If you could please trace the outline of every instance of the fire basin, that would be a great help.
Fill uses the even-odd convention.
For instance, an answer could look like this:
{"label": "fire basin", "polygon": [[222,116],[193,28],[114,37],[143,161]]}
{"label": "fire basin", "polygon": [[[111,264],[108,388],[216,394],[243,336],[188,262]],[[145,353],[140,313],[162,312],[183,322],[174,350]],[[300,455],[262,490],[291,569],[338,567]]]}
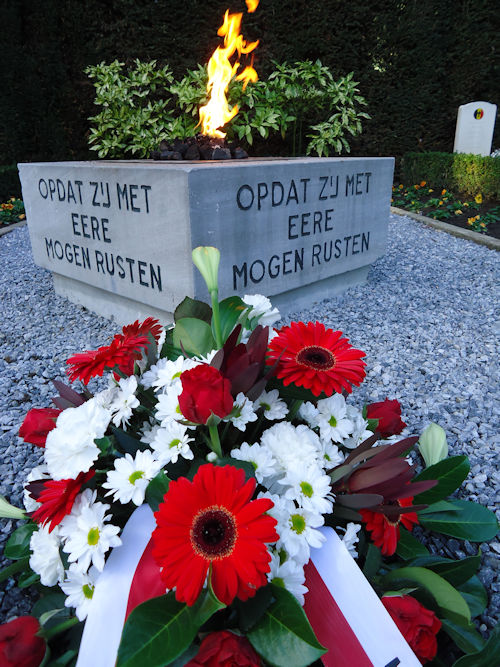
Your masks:
{"label": "fire basin", "polygon": [[393,158],[299,158],[295,159],[252,159],[240,162],[201,162],[105,161],[19,164],[19,169],[35,263],[52,271],[56,292],[89,309],[123,324],[153,314],[166,323],[172,320],[173,309],[186,295],[207,300],[206,286],[191,261],[191,250],[198,245],[214,245],[221,250],[220,295],[263,293],[284,311],[303,307],[365,280],[371,263],[385,252],[394,162]]}

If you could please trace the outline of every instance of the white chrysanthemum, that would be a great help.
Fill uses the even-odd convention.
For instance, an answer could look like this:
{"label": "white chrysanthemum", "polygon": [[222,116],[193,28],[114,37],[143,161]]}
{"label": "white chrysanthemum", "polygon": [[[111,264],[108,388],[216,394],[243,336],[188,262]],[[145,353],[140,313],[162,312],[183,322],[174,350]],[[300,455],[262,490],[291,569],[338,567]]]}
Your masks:
{"label": "white chrysanthemum", "polygon": [[332,396],[318,401],[317,407],[319,412],[318,422],[320,433],[322,439],[330,439],[334,442],[341,442],[351,434],[354,426],[352,421],[347,418],[347,411],[345,398],[340,394],[335,394]]}
{"label": "white chrysanthemum", "polygon": [[280,522],[277,530],[281,538],[276,545],[277,550],[282,546],[290,556],[301,564],[305,564],[310,559],[310,547],[318,548],[322,545],[326,538],[316,529],[324,524],[324,517],[319,513],[309,511],[303,508],[295,508],[289,515],[285,522]]}
{"label": "white chrysanthemum", "polygon": [[119,388],[115,385],[95,394],[94,398],[96,402],[99,406],[109,410],[119,392]]}
{"label": "white chrysanthemum", "polygon": [[59,532],[57,526],[53,531],[49,533],[48,526],[40,526],[32,535],[30,541],[30,546],[31,554],[29,562],[31,569],[39,575],[42,585],[49,587],[53,586],[64,579],[64,567],[60,557],[59,547],[60,545]]}
{"label": "white chrysanthemum", "polygon": [[126,430],[128,424],[134,409],[140,405],[140,403],[135,394],[137,387],[137,380],[135,376],[120,379],[118,385],[119,390],[115,396],[110,408],[112,412],[113,416],[112,420],[116,427],[121,426]]}
{"label": "white chrysanthemum", "polygon": [[155,431],[155,437],[151,440],[150,444],[162,466],[168,463],[176,463],[180,456],[191,461],[195,457],[188,443],[194,440],[187,435],[187,426],[173,421]]}
{"label": "white chrysanthemum", "polygon": [[332,512],[331,491],[331,481],[329,476],[325,474],[318,464],[301,462],[289,468],[284,478],[279,481],[282,486],[287,487],[283,495],[287,498],[294,501],[300,506],[312,512],[323,514]]}
{"label": "white chrysanthemum", "polygon": [[304,568],[291,558],[280,564],[280,559],[279,555],[275,553],[271,553],[270,571],[267,575],[269,581],[275,584],[283,587],[295,596],[302,607],[304,604],[304,595],[309,591],[304,584],[305,581]]}
{"label": "white chrysanthemum", "polygon": [[28,475],[24,486],[23,501],[25,508],[27,512],[34,512],[41,504],[34,499],[30,494],[27,488],[28,484],[34,481],[50,479],[50,476],[46,465],[43,464],[32,469]]}
{"label": "white chrysanthemum", "polygon": [[336,445],[329,440],[320,440],[320,456],[319,458],[321,466],[326,470],[328,470],[343,463],[345,457]]}
{"label": "white chrysanthemum", "polygon": [[308,424],[312,428],[318,427],[319,423],[319,411],[313,403],[309,402],[305,402],[300,406],[298,414],[300,418]]}
{"label": "white chrysanthemum", "polygon": [[159,394],[156,406],[156,412],[155,417],[160,423],[162,427],[166,426],[173,421],[183,419],[183,416],[180,409],[178,398],[182,391],[182,386],[180,381],[175,383],[165,389],[164,393]]}
{"label": "white chrysanthemum", "polygon": [[92,568],[87,572],[82,572],[72,564],[66,573],[66,577],[64,581],[60,586],[63,591],[67,596],[65,602],[65,606],[75,608],[76,617],[81,621],[85,620],[89,612],[93,597],[96,582],[99,574],[96,568]]}
{"label": "white chrysanthemum", "polygon": [[304,425],[294,426],[288,422],[278,422],[263,433],[261,440],[261,446],[270,450],[277,463],[277,473],[285,472],[297,462],[311,461],[316,459],[320,448],[319,437],[310,429]]}
{"label": "white chrysanthemum", "polygon": [[132,502],[138,506],[142,505],[144,501],[146,489],[149,483],[156,475],[162,466],[150,451],[137,451],[134,459],[129,453],[121,458],[115,459],[114,465],[115,469],[108,472],[106,482],[102,483],[102,487],[109,490],[106,495],[113,495],[113,500],[125,504]]}
{"label": "white chrysanthemum", "polygon": [[271,326],[280,319],[281,316],[278,309],[273,307],[271,301],[266,297],[257,293],[256,295],[244,295],[243,300],[246,305],[253,307],[249,314],[250,319],[258,318],[257,323],[263,326]]}
{"label": "white chrysanthemum", "polygon": [[372,431],[368,430],[368,422],[364,419],[359,411],[355,411],[359,414],[352,413],[348,414],[353,424],[353,430],[351,436],[345,439],[342,444],[345,448],[353,449],[360,445],[366,439],[373,435]]}
{"label": "white chrysanthemum", "polygon": [[111,415],[110,411],[98,404],[93,397],[78,407],[66,409],[58,416],[55,429],[48,433],[45,448],[45,459],[51,478],[55,480],[68,479],[75,479],[80,472],[87,472],[98,457],[100,451],[94,440],[103,437],[110,421]]}
{"label": "white chrysanthemum", "polygon": [[110,506],[99,502],[95,502],[96,493],[87,488],[76,500],[71,513],[63,519],[60,525],[60,536],[65,542],[62,550],[69,554],[68,559],[70,563],[76,563],[76,567],[81,571],[87,571],[91,563],[101,572],[104,566],[104,555],[109,549],[120,545],[122,540],[118,537],[119,527],[107,523],[109,517],[105,514]]}
{"label": "white chrysanthemum", "polygon": [[[209,352],[206,355],[189,360],[192,365],[188,367],[193,369],[193,367],[201,364],[205,364],[210,365],[214,357],[218,351],[217,349],[214,349]],[[183,369],[187,371],[187,368]]]}
{"label": "white chrysanthemum", "polygon": [[358,533],[361,528],[360,524],[349,522],[346,527],[344,536],[342,537],[342,541],[346,547],[353,558],[357,559],[358,555],[357,550],[355,545],[359,540]]}
{"label": "white chrysanthemum", "polygon": [[288,413],[288,408],[286,402],[279,397],[279,391],[275,389],[268,392],[264,391],[254,403],[255,410],[261,407],[264,409],[264,414],[265,418],[271,421],[284,419]]}
{"label": "white chrysanthemum", "polygon": [[165,358],[161,359],[146,372],[141,376],[141,382],[146,388],[153,387],[157,392],[166,387],[170,386],[174,381],[180,377],[181,373],[185,370],[184,365],[185,359],[181,356],[174,361],[169,360]]}
{"label": "white chrysanthemum", "polygon": [[253,404],[241,391],[236,397],[234,401],[233,412],[223,421],[229,421],[239,430],[244,432],[248,423],[253,422],[257,420],[257,414],[255,413]]}
{"label": "white chrysanthemum", "polygon": [[157,342],[157,356],[159,359],[164,344],[166,339],[167,330],[166,327],[162,327],[162,329]]}
{"label": "white chrysanthemum", "polygon": [[276,463],[270,450],[257,444],[250,445],[244,441],[239,448],[231,450],[231,457],[240,460],[250,462],[254,466],[256,479],[261,485],[266,478],[276,475]]}

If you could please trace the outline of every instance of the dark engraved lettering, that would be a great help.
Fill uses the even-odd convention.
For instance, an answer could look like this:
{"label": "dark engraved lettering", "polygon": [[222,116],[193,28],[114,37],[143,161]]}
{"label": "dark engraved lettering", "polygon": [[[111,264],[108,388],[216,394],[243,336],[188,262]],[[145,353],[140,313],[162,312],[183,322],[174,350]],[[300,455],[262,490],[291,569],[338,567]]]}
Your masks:
{"label": "dark engraved lettering", "polygon": [[92,205],[95,206],[100,206],[100,203],[96,201],[96,199],[98,188],[99,183],[97,182],[89,182],[89,185],[94,187],[94,189],[92,197]]}
{"label": "dark engraved lettering", "polygon": [[75,204],[77,203],[73,188],[71,184],[71,181],[68,181],[67,196],[67,200],[69,204],[70,200],[73,200]]}
{"label": "dark engraved lettering", "polygon": [[125,269],[124,271],[123,258],[119,255],[117,255],[116,259],[116,263],[118,267],[118,275],[120,279],[124,279],[126,274]]}
{"label": "dark engraved lettering", "polygon": [[105,218],[101,218],[101,223],[103,235],[103,241],[106,243],[111,243],[111,239],[107,236],[109,221],[109,219]]}
{"label": "dark engraved lettering", "polygon": [[309,224],[309,218],[311,214],[310,212],[306,212],[301,214],[301,236],[306,236],[310,235],[310,231],[306,231],[306,229]]}
{"label": "dark engraved lettering", "polygon": [[292,269],[287,270],[287,266],[290,262],[292,258],[287,256],[292,255],[292,251],[291,250],[289,251],[285,251],[283,254],[283,275],[286,275],[292,273]]}
{"label": "dark engraved lettering", "polygon": [[78,230],[77,232],[78,217],[78,213],[71,213],[72,224],[73,230],[73,234],[77,236],[81,236],[80,232]]}
{"label": "dark engraved lettering", "polygon": [[334,209],[329,209],[325,210],[325,231],[333,231],[333,227],[328,224],[331,220],[332,215],[334,211]]}
{"label": "dark engraved lettering", "polygon": [[109,275],[114,275],[115,267],[114,254],[105,252],[106,270]]}
{"label": "dark engraved lettering", "polygon": [[50,251],[52,254],[52,259],[54,256],[54,251],[53,246],[52,239],[47,239],[45,236],[45,240],[47,256],[50,258]]}
{"label": "dark engraved lettering", "polygon": [[341,239],[336,239],[335,242],[335,249],[336,251],[334,256],[337,260],[341,255],[341,249],[340,247]]}
{"label": "dark engraved lettering", "polygon": [[134,205],[134,203],[138,196],[136,192],[139,188],[139,186],[134,184],[130,184],[132,185],[129,185],[130,197],[131,210],[135,212],[140,212],[141,208]]}
{"label": "dark engraved lettering", "polygon": [[93,237],[88,232],[87,234],[86,229],[88,225],[85,221],[89,216],[87,215],[83,215],[83,213],[80,217],[80,220],[82,228],[82,234],[84,237],[89,239]]}
{"label": "dark engraved lettering", "polygon": [[147,263],[143,261],[139,260],[138,262],[139,278],[139,282],[142,286],[149,287],[149,283],[143,280],[146,274],[145,267],[147,267]]}
{"label": "dark engraved lettering", "polygon": [[299,266],[300,270],[303,270],[304,260],[304,249],[303,247],[299,249],[295,249],[295,272],[297,272]]}
{"label": "dark engraved lettering", "polygon": [[[281,182],[277,181],[273,181],[272,184],[272,206],[275,207],[281,205],[283,201],[284,197],[284,188]],[[275,196],[276,191],[279,187],[280,194],[280,198],[278,202]]]}
{"label": "dark engraved lettering", "polygon": [[96,216],[91,216],[91,224],[92,238],[96,238],[97,236],[97,240],[100,240],[99,229],[99,220]]}
{"label": "dark engraved lettering", "polygon": [[105,270],[103,265],[104,263],[104,259],[103,254],[99,250],[95,250],[95,254],[97,271],[99,273],[100,269],[105,275]]}
{"label": "dark engraved lettering", "polygon": [[366,235],[363,231],[362,235],[361,250],[362,253],[366,249],[368,252],[369,246],[370,231],[369,233],[368,231]]}
{"label": "dark engraved lettering", "polygon": [[69,243],[65,243],[64,250],[64,254],[68,262],[71,263],[73,262],[73,255],[71,252],[71,246]]}
{"label": "dark engraved lettering", "polygon": [[56,185],[53,179],[49,179],[48,182],[49,186],[49,190],[51,201],[53,200],[53,196],[56,191]]}
{"label": "dark engraved lettering", "polygon": [[[354,175],[350,176],[346,176],[345,196],[346,195],[347,197],[350,193],[352,195],[354,192]],[[351,190],[349,193],[349,186]]]}
{"label": "dark engraved lettering", "polygon": [[312,248],[312,266],[316,265],[314,264],[316,259],[318,264],[321,264],[320,258],[321,248],[321,244],[314,244]]}
{"label": "dark engraved lettering", "polygon": [[131,258],[126,257],[125,260],[129,265],[129,269],[130,277],[131,282],[134,283],[133,272],[133,265],[135,264],[135,260]]}
{"label": "dark engraved lettering", "polygon": [[[103,198],[102,205],[105,208],[109,208],[111,204],[109,187],[109,183],[104,183],[100,183],[101,194]],[[106,186],[106,200],[104,200],[104,186]]]}
{"label": "dark engraved lettering", "polygon": [[344,241],[346,242],[345,249],[345,256],[347,256],[349,247],[349,241],[350,241],[352,237],[350,236],[346,236],[348,237],[344,237]]}
{"label": "dark engraved lettering", "polygon": [[[332,259],[333,242],[331,239],[329,242],[325,241],[324,244],[324,250],[323,254],[324,260],[325,262],[329,262]],[[329,252],[327,252],[327,249],[329,249]]]}
{"label": "dark engraved lettering", "polygon": [[289,216],[288,223],[288,238],[290,239],[294,239],[298,238],[298,234],[292,234],[292,227],[294,228],[296,227],[296,223],[292,222],[293,217],[298,219],[299,216],[296,214],[293,215]]}
{"label": "dark engraved lettering", "polygon": [[291,200],[295,201],[298,205],[299,202],[297,190],[295,183],[293,179],[291,179],[290,186],[286,202],[287,206]]}
{"label": "dark engraved lettering", "polygon": [[243,283],[242,287],[246,288],[248,283],[247,276],[247,264],[248,263],[244,262],[240,270],[236,265],[233,265],[233,289],[237,291],[238,287],[237,278],[243,278]]}
{"label": "dark engraved lettering", "polygon": [[[250,267],[249,275],[252,282],[257,283],[261,282],[264,277],[265,273],[265,263],[261,260],[255,260]],[[263,272],[260,276],[254,274],[259,268]]]}
{"label": "dark engraved lettering", "polygon": [[361,234],[357,234],[353,236],[352,249],[352,254],[359,254],[360,251],[355,249],[358,243],[358,242],[360,235]]}
{"label": "dark engraved lettering", "polygon": [[151,186],[147,185],[142,185],[140,186],[144,193],[146,209],[146,213],[149,213],[149,204],[148,193],[150,189],[151,191]]}
{"label": "dark engraved lettering", "polygon": [[310,178],[301,178],[300,180],[303,185],[303,203],[306,203],[307,201],[307,185],[310,180]]}
{"label": "dark engraved lettering", "polygon": [[80,248],[82,252],[83,266],[83,268],[86,268],[91,269],[90,258],[89,249],[82,246]]}
{"label": "dark engraved lettering", "polygon": [[321,233],[322,229],[321,227],[321,223],[323,215],[321,211],[315,211],[313,214],[313,234],[320,233]]}
{"label": "dark engraved lettering", "polygon": [[117,195],[119,207],[120,211],[122,208],[122,199],[124,200],[127,211],[129,208],[128,191],[126,183],[121,189],[119,182],[118,184],[117,182]]}
{"label": "dark engraved lettering", "polygon": [[321,182],[322,180],[323,184],[323,185],[320,192],[319,199],[320,200],[325,200],[328,198],[326,194],[325,195],[323,194],[325,189],[328,182],[328,176],[319,176]]}
{"label": "dark engraved lettering", "polygon": [[56,182],[57,193],[59,201],[65,201],[66,197],[66,192],[64,184],[59,178],[58,179],[57,177]]}
{"label": "dark engraved lettering", "polygon": [[81,187],[83,183],[83,182],[79,180],[75,180],[75,185],[78,187],[79,199],[80,204],[84,203],[83,202],[82,197]]}
{"label": "dark engraved lettering", "polygon": [[[339,177],[337,174],[336,178],[335,193],[330,193],[330,198],[336,198],[338,195],[338,193]],[[330,185],[332,189],[333,187],[333,176],[330,176]]]}
{"label": "dark engraved lettering", "polygon": [[[278,255],[274,255],[270,258],[269,262],[268,267],[269,276],[273,279],[277,278],[278,277],[280,273],[280,268],[279,257]],[[273,260],[277,260],[276,261],[273,265]]]}
{"label": "dark engraved lettering", "polygon": [[42,197],[42,198],[47,199],[49,193],[48,188],[48,186],[45,180],[46,179],[40,178],[38,186],[39,192]]}
{"label": "dark engraved lettering", "polygon": [[62,245],[57,239],[54,243],[54,249],[55,255],[59,260],[63,260],[64,253]]}
{"label": "dark engraved lettering", "polygon": [[[236,198],[238,207],[242,210],[249,210],[253,204],[254,200],[254,193],[252,188],[248,185],[244,183],[238,190]],[[242,200],[242,194],[248,191],[251,198],[247,206]],[[246,200],[246,195],[245,198]],[[245,284],[246,286],[246,281]]]}
{"label": "dark engraved lettering", "polygon": [[157,288],[161,293],[162,289],[161,270],[159,265],[157,265],[157,273],[152,264],[150,264],[150,276],[151,288],[154,289],[156,284]]}
{"label": "dark engraved lettering", "polygon": [[356,174],[356,191],[355,189],[356,195],[358,195],[362,194],[363,191],[362,190],[361,182],[363,174],[363,172]]}
{"label": "dark engraved lettering", "polygon": [[366,193],[370,192],[369,191],[369,180],[372,174],[371,172],[367,172],[365,173],[366,179]]}
{"label": "dark engraved lettering", "polygon": [[261,208],[261,204],[262,200],[266,198],[268,195],[268,187],[266,183],[262,182],[263,183],[258,183],[257,189],[258,209],[259,211]]}

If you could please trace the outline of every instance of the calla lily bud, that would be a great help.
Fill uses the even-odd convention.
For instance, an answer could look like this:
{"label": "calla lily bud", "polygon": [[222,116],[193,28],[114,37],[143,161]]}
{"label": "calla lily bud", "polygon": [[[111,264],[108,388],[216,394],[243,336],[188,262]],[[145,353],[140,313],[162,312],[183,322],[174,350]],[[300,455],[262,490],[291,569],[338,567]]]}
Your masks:
{"label": "calla lily bud", "polygon": [[0,495],[0,518],[21,519],[25,519],[26,517],[25,512],[19,508],[12,505],[6,500],[4,496]]}
{"label": "calla lily bud", "polygon": [[202,275],[207,285],[208,291],[218,290],[218,271],[220,260],[220,253],[218,249],[214,247],[207,247],[202,246],[195,248],[192,252],[192,256],[193,262]]}
{"label": "calla lily bud", "polygon": [[418,445],[421,454],[425,461],[426,467],[433,465],[444,459],[448,456],[448,446],[444,429],[436,423],[431,422],[425,429],[419,439]]}

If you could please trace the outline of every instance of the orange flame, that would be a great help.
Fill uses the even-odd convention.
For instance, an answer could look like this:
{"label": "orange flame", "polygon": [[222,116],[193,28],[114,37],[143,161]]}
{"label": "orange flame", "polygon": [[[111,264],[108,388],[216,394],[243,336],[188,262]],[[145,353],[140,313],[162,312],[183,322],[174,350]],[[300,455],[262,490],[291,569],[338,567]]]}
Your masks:
{"label": "orange flame", "polygon": [[[219,130],[238,113],[238,106],[229,107],[226,95],[230,81],[234,78],[244,81],[244,89],[250,80],[254,82],[258,80],[258,75],[252,65],[247,66],[236,76],[240,64],[237,60],[233,65],[229,59],[237,52],[238,58],[253,51],[258,46],[259,40],[247,44],[240,32],[242,13],[231,14],[226,10],[223,23],[218,31],[218,35],[224,38],[224,46],[216,48],[208,64],[208,76],[207,91],[209,99],[206,105],[200,107],[199,111],[202,134],[214,137],[225,138],[225,133]],[[253,12],[257,7],[260,0],[246,0],[248,11]]]}

